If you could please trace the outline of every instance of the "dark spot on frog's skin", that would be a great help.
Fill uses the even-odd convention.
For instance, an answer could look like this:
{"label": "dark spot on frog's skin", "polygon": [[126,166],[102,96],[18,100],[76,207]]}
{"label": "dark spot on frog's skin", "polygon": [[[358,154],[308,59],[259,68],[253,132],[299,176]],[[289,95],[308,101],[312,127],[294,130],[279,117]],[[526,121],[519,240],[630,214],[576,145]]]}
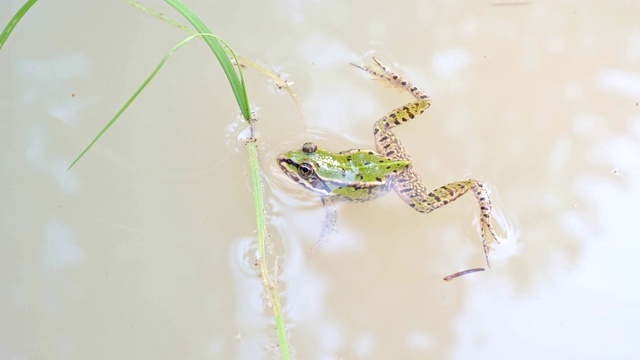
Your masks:
{"label": "dark spot on frog's skin", "polygon": [[486,198],[482,197],[478,200],[481,201],[485,201],[485,199]]}
{"label": "dark spot on frog's skin", "polygon": [[372,165],[372,162],[367,162],[369,161],[365,162],[364,161],[363,165],[368,166]]}
{"label": "dark spot on frog's skin", "polygon": [[363,176],[361,174],[357,173],[355,176],[356,179],[359,180],[363,180]]}
{"label": "dark spot on frog's skin", "polygon": [[379,129],[378,128],[374,128],[374,135],[378,133],[379,131]]}
{"label": "dark spot on frog's skin", "polygon": [[384,141],[388,140],[388,137],[386,136],[384,136],[377,141]]}
{"label": "dark spot on frog's skin", "polygon": [[394,123],[395,125],[399,125],[402,123],[398,120],[395,120]]}
{"label": "dark spot on frog's skin", "polygon": [[392,144],[388,143],[384,145],[383,148],[384,149],[386,149],[390,147],[391,145]]}
{"label": "dark spot on frog's skin", "polygon": [[[389,165],[385,167],[387,168],[385,169],[389,169],[392,167]],[[382,161],[381,160],[381,162],[382,162]]]}
{"label": "dark spot on frog's skin", "polygon": [[490,210],[486,207],[484,206],[483,206],[481,206],[481,210],[486,211]]}
{"label": "dark spot on frog's skin", "polygon": [[[383,160],[379,160],[379,163],[383,163],[385,161]],[[388,166],[387,168],[389,168]]]}
{"label": "dark spot on frog's skin", "polygon": [[369,155],[373,155],[375,154],[371,151],[369,151],[368,153]]}
{"label": "dark spot on frog's skin", "polygon": [[382,182],[382,179],[379,177],[374,178],[379,182]]}
{"label": "dark spot on frog's skin", "polygon": [[416,204],[414,203],[412,203],[408,205],[411,207],[414,208],[416,207]]}
{"label": "dark spot on frog's skin", "polygon": [[349,155],[346,157],[347,161],[351,161],[352,159],[351,155]]}
{"label": "dark spot on frog's skin", "polygon": [[412,113],[409,113],[409,117],[412,119],[416,116]]}
{"label": "dark spot on frog's skin", "polygon": [[402,81],[401,84],[402,86],[406,86],[407,84],[407,82],[406,81]]}
{"label": "dark spot on frog's skin", "polygon": [[390,117],[395,119],[396,118],[396,114],[394,113],[393,113],[389,115]]}
{"label": "dark spot on frog's skin", "polygon": [[387,156],[391,156],[391,155],[395,154],[395,151],[393,150],[391,150],[386,153]]}
{"label": "dark spot on frog's skin", "polygon": [[448,200],[444,200],[443,203],[445,205],[446,205],[450,202]]}

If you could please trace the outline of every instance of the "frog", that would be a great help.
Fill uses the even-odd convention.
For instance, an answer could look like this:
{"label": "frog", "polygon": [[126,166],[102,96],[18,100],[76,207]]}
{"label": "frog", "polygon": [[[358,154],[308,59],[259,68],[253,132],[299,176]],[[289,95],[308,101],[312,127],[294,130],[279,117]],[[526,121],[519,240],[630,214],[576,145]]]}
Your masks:
{"label": "frog", "polygon": [[[414,169],[411,158],[392,129],[413,120],[431,106],[431,99],[422,89],[395,73],[373,56],[374,65],[352,65],[368,73],[374,78],[410,93],[416,99],[391,111],[374,123],[373,132],[376,150],[357,149],[335,152],[323,149],[311,142],[304,143],[300,149],[281,154],[277,157],[277,163],[287,177],[311,191],[319,194],[325,208],[330,208],[335,200],[344,200],[354,202],[363,202],[378,198],[392,190],[411,208],[421,213],[429,213],[452,202],[468,192],[474,195],[480,209],[480,235],[486,263],[490,268],[488,231],[494,241],[499,242],[497,234],[492,223],[493,217],[492,204],[484,183],[476,179],[461,180],[428,190],[420,176]],[[325,228],[335,226],[336,219],[335,210],[328,210],[325,221]]]}

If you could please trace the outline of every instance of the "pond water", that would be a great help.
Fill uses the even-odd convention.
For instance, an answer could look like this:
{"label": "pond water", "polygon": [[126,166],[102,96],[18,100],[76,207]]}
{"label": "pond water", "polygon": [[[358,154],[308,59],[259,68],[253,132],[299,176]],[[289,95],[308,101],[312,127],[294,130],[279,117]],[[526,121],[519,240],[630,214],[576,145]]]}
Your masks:
{"label": "pond water", "polygon": [[[635,226],[640,189],[640,2],[550,2],[389,2],[279,1],[185,2],[241,55],[285,76],[301,104],[302,115],[289,95],[256,70],[245,70],[250,100],[258,119],[256,126],[272,247],[277,256],[279,281],[292,355],[295,359],[541,359],[630,359],[640,357],[640,294],[635,267],[640,247]],[[225,78],[204,43],[193,41],[171,57],[155,79],[83,160],[67,173],[66,167],[130,96],[161,59],[186,33],[123,2],[39,2],[31,9],[0,52],[0,152],[2,156],[0,251],[0,359],[256,359],[280,357],[272,314],[256,266],[255,222],[247,155],[242,137],[246,129]],[[412,100],[409,95],[378,83],[348,63],[371,64],[373,55],[422,88],[432,97],[432,108],[396,131],[429,189],[469,177],[483,180],[491,192],[501,244],[492,245],[492,268],[445,282],[442,277],[457,271],[485,266],[478,227],[478,205],[470,194],[428,215],[414,212],[394,193],[366,203],[338,203],[337,233],[311,253],[322,227],[324,212],[319,198],[283,176],[274,159],[310,140],[329,150],[374,149],[372,124],[387,112]],[[6,24],[23,2],[13,0],[0,3],[0,24]],[[157,1],[144,4],[178,20],[176,12]]]}

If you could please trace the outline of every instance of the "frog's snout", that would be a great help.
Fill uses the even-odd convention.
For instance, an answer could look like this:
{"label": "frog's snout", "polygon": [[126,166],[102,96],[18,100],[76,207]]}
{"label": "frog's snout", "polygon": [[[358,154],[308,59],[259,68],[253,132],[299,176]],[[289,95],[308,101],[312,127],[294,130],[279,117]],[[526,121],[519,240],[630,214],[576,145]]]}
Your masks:
{"label": "frog's snout", "polygon": [[296,167],[295,162],[288,158],[286,154],[280,154],[277,159],[278,164],[285,173],[291,172],[291,166]]}
{"label": "frog's snout", "polygon": [[283,167],[286,162],[286,158],[285,154],[280,154],[277,158],[277,162],[280,167]]}

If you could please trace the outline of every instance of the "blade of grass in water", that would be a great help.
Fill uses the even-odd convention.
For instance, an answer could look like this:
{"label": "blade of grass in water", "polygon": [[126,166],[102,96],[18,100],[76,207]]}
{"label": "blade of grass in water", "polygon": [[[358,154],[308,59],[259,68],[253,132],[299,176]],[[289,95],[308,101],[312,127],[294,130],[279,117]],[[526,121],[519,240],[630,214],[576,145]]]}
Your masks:
{"label": "blade of grass in water", "polygon": [[[204,39],[211,49],[218,60],[229,81],[236,99],[244,117],[247,121],[251,121],[251,114],[243,76],[240,70],[240,76],[239,78],[234,66],[229,59],[224,49],[216,39],[211,37],[205,37]],[[180,0],[164,0],[170,5],[183,15],[194,27],[198,33],[212,33],[210,29],[185,5]]]}
{"label": "blade of grass in water", "polygon": [[175,46],[167,53],[156,67],[129,99],[125,103],[121,108],[105,126],[94,138],[89,144],[76,158],[66,170],[70,170],[93,146],[115,122],[136,98],[155,76],[170,56],[181,47],[193,39],[197,37],[209,38],[212,37],[224,42],[223,40],[212,34],[197,34],[187,38]]}
{"label": "blade of grass in water", "polygon": [[[268,272],[266,243],[268,238],[264,214],[264,201],[258,157],[256,141],[248,141],[247,145],[249,156],[252,184],[256,214],[256,220],[258,232],[258,249],[260,260],[261,277],[265,288],[270,297],[274,315],[282,359],[289,360],[289,350],[284,321],[284,316],[282,312],[277,284],[277,277],[274,273],[274,281]],[[275,268],[277,270],[277,262]]]}
{"label": "blade of grass in water", "polygon": [[0,50],[6,41],[13,30],[17,25],[22,18],[27,12],[38,0],[29,0],[23,5],[9,22],[0,35]]}
{"label": "blade of grass in water", "polygon": [[[72,163],[67,170],[72,168],[115,122],[153,78],[173,52],[195,37],[199,36],[203,37],[214,53],[221,65],[228,79],[243,115],[252,127],[251,114],[244,80],[240,66],[237,74],[234,66],[229,59],[225,50],[218,41],[222,41],[235,58],[235,63],[239,64],[237,57],[226,43],[214,35],[192,11],[178,0],[164,0],[181,13],[200,33],[189,38],[174,47],[161,61],[151,74],[136,91],[116,114]],[[250,163],[256,213],[261,273],[265,288],[271,299],[272,303],[282,358],[289,360],[289,349],[277,285],[277,276],[274,275],[275,281],[271,280],[266,261],[266,246],[267,236],[264,215],[264,203],[262,189],[261,178],[256,146],[254,141],[248,141],[247,145]],[[0,35],[0,50],[15,27],[30,8],[35,4],[38,0],[28,0],[13,17]]]}
{"label": "blade of grass in water", "polygon": [[[242,65],[246,65],[255,69],[275,82],[275,83],[279,89],[284,89],[293,100],[300,114],[300,118],[303,119],[304,115],[300,103],[289,82],[284,79],[280,74],[265,67],[240,55],[236,54]],[[141,10],[148,14],[190,33],[195,34],[196,32],[175,20],[171,19],[166,16],[140,4],[132,0],[122,0]]]}

